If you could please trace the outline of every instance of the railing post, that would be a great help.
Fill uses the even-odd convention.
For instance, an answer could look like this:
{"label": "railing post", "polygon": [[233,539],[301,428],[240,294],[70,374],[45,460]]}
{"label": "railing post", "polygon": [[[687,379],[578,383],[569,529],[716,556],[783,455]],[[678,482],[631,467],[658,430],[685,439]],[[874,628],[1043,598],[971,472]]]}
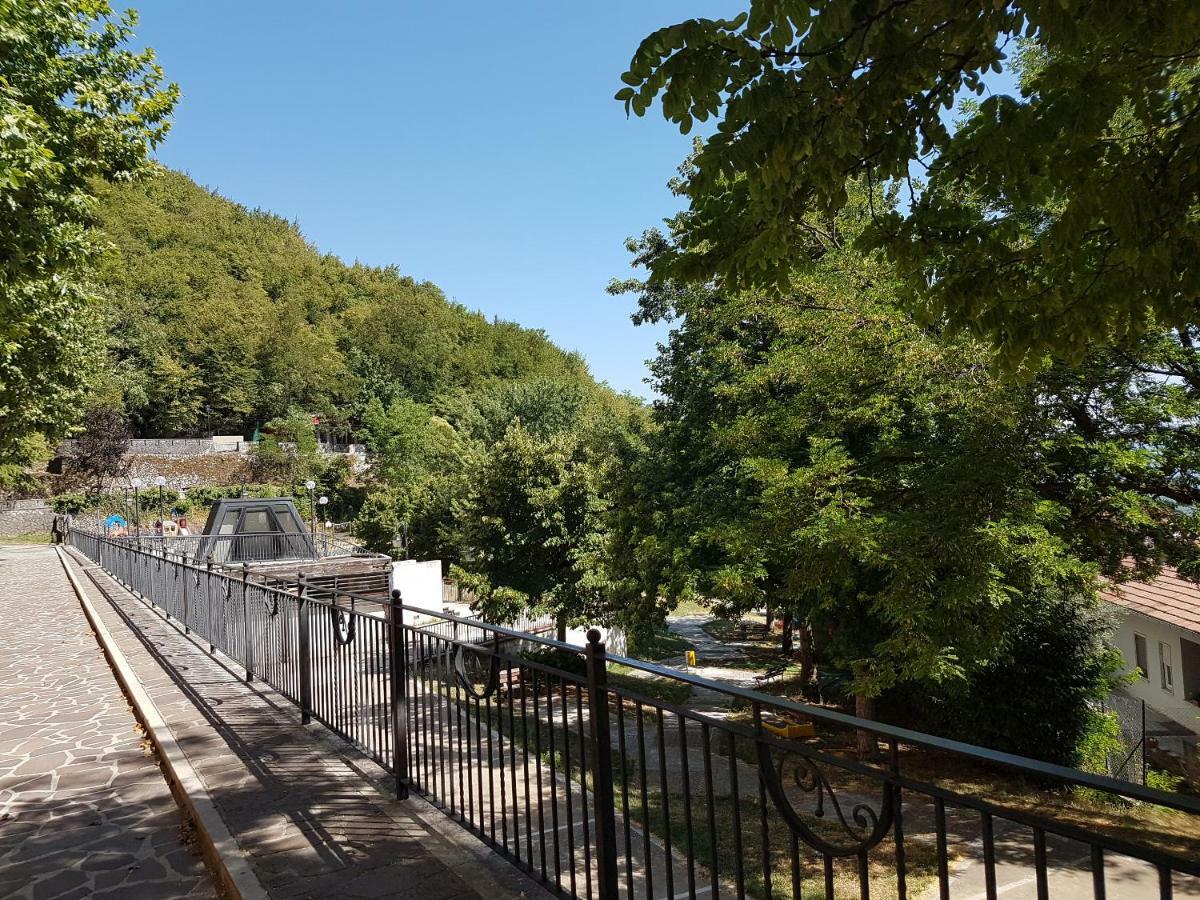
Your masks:
{"label": "railing post", "polygon": [[388,637],[390,662],[392,737],[397,799],[407,799],[409,794],[408,724],[407,719],[408,714],[406,688],[407,672],[406,643],[403,631],[403,615],[401,593],[397,588],[390,592],[390,602],[388,606]]}
{"label": "railing post", "polygon": [[207,619],[206,626],[210,656],[215,652],[214,640],[215,636],[215,627],[213,621],[212,582],[212,575],[214,564],[212,554],[208,553],[206,558],[205,607]]}
{"label": "railing post", "polygon": [[311,717],[312,672],[311,666],[309,604],[306,595],[306,576],[301,571],[297,577],[298,642],[299,690],[299,700],[302,724],[309,724]]}
{"label": "railing post", "polygon": [[609,704],[608,697],[606,652],[599,629],[591,628],[587,634],[588,642],[585,650],[588,697],[590,738],[592,743],[594,812],[596,825],[595,841],[598,870],[598,896],[604,900],[617,900],[619,893],[617,865],[615,810]]}
{"label": "railing post", "polygon": [[182,562],[181,568],[183,580],[182,597],[182,620],[184,627],[185,634],[189,634],[189,607],[188,584],[190,577],[190,573],[188,567],[188,556],[185,551],[181,556]]}
{"label": "railing post", "polygon": [[248,597],[249,562],[242,562],[242,601],[243,623],[243,639],[244,661],[246,672],[245,679],[247,683],[251,682],[253,677],[253,657],[250,636],[250,627]]}

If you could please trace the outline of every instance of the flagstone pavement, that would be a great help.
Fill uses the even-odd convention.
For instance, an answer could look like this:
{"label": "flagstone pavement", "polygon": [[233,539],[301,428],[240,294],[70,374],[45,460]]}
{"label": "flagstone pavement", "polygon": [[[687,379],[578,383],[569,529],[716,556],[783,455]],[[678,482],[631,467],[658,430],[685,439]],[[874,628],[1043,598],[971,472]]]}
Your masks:
{"label": "flagstone pavement", "polygon": [[49,547],[0,547],[0,896],[24,898],[123,898],[217,897],[216,890],[163,775],[91,631],[54,550]]}

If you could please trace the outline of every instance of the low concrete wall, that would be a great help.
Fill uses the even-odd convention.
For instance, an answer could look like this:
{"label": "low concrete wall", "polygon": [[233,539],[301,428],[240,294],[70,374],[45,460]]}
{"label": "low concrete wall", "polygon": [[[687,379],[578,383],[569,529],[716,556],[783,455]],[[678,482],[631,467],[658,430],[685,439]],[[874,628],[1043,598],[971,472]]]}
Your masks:
{"label": "low concrete wall", "polygon": [[54,516],[49,501],[40,499],[30,500],[0,501],[0,535],[12,535],[49,530]]}

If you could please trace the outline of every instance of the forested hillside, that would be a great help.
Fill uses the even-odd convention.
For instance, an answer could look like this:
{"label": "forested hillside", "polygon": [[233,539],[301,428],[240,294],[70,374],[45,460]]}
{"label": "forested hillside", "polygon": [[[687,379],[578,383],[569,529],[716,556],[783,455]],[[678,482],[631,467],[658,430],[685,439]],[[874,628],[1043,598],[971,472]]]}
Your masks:
{"label": "forested hillside", "polygon": [[124,407],[137,434],[251,433],[255,426],[295,409],[322,416],[322,422],[354,424],[372,397],[386,404],[400,397],[426,403],[462,389],[469,391],[506,380],[543,376],[591,381],[584,360],[555,346],[540,332],[482,316],[448,300],[436,285],[407,278],[396,269],[346,264],[308,244],[297,225],[263,210],[250,210],[201,187],[181,173],[164,171],[138,182],[99,186],[101,226],[116,248],[101,267],[99,288],[108,338],[108,369],[96,389],[102,402]]}

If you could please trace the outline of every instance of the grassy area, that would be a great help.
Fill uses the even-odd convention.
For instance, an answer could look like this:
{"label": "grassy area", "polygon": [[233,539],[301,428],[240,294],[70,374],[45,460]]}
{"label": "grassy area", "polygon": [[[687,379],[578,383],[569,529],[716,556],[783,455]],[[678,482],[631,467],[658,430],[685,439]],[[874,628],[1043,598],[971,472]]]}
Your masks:
{"label": "grassy area", "polygon": [[50,544],[50,535],[49,531],[35,531],[22,533],[11,535],[0,535],[0,545],[15,545]]}
{"label": "grassy area", "polygon": [[627,655],[641,660],[658,661],[673,657],[682,657],[686,651],[694,649],[694,644],[664,628],[654,630],[650,635],[630,635]]}
{"label": "grassy area", "polygon": [[[1147,804],[1136,804],[1079,790],[1054,788],[1019,777],[1009,770],[982,765],[957,755],[938,753],[921,747],[901,745],[899,749],[900,770],[911,777],[967,795],[983,796],[1009,809],[1043,814],[1137,844],[1146,845],[1184,856],[1200,856],[1200,824],[1195,816]],[[726,665],[759,671],[780,662],[777,639],[767,631],[760,617],[739,622],[715,619],[703,626],[714,638],[743,651],[745,658]],[[854,757],[854,733],[819,726],[817,737],[807,744],[827,753],[849,759]],[[799,666],[790,665],[780,676],[755,686],[760,693],[800,700]],[[833,781],[838,790],[869,793],[877,789],[878,781],[834,768]],[[752,712],[746,704],[735,703],[731,722],[752,727]],[[751,748],[738,746],[737,754],[745,763],[757,764]],[[794,778],[794,770],[784,774]]]}
{"label": "grassy area", "polygon": [[[793,870],[792,830],[769,802],[765,809],[755,797],[740,796],[736,804],[716,790],[710,805],[702,770],[690,772],[690,789],[686,793],[677,789],[679,774],[670,776],[671,789],[664,791],[658,759],[653,751],[647,760],[644,786],[636,746],[628,746],[625,758],[614,753],[614,799],[619,816],[628,809],[629,821],[696,860],[698,885],[706,884],[714,864],[722,885],[733,883],[739,864],[748,896],[765,896],[764,846],[773,896],[787,900],[813,900],[825,897],[823,859],[802,841],[797,844],[798,866]],[[581,765],[586,746],[576,726],[564,732],[560,719],[563,701],[560,685],[553,686],[553,754],[550,750],[552,726],[531,713],[521,716],[517,692],[512,698],[513,717],[508,716],[509,696],[503,688],[496,700],[497,710],[489,717],[493,727],[517,746],[536,753],[543,764],[567,775],[581,789],[591,789],[590,775]],[[867,855],[873,897],[896,896],[895,853],[890,834]],[[930,842],[906,842],[906,873],[912,897],[930,887],[936,877],[936,856]],[[834,865],[834,897],[839,900],[859,897],[859,878],[855,862],[839,861]],[[804,815],[805,823],[818,833],[840,842],[848,839],[829,819]],[[728,771],[725,738],[715,731],[712,758],[714,772]],[[642,709],[648,738],[657,733],[659,716],[650,708]],[[454,691],[441,688],[443,700],[473,714],[474,707],[456,700]],[[735,754],[740,758],[752,750],[753,742],[735,738]],[[567,708],[575,710],[578,696],[575,685],[566,685]],[[625,724],[631,728],[637,718],[634,704],[624,704]],[[664,722],[668,736],[679,727],[671,716]],[[678,747],[669,746],[666,757],[678,759]],[[793,876],[799,875],[801,892],[793,892]],[[666,872],[655,870],[658,884]],[[624,880],[623,860],[618,867]],[[754,781],[742,782],[743,790]]]}
{"label": "grassy area", "polygon": [[684,682],[669,678],[649,675],[619,664],[613,663],[609,667],[609,681],[611,685],[639,694],[649,699],[660,701],[675,705],[684,705],[691,697],[691,686]]}
{"label": "grassy area", "polygon": [[679,616],[690,615],[698,615],[711,616],[712,612],[706,605],[694,600],[683,600],[678,603],[671,613],[671,615]]}

